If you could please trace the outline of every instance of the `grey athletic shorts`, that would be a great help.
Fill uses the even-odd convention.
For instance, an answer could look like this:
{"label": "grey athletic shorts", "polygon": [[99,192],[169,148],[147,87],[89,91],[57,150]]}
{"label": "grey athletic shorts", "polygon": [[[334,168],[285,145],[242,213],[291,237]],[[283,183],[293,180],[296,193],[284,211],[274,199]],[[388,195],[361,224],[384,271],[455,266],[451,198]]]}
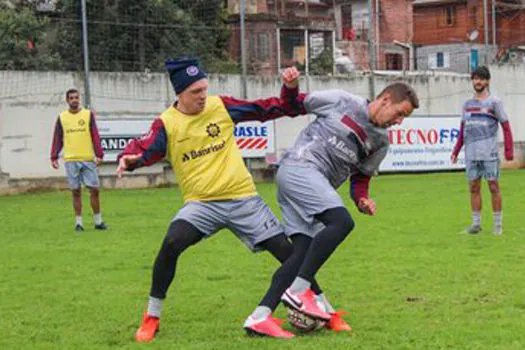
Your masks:
{"label": "grey athletic shorts", "polygon": [[90,188],[99,188],[100,185],[97,167],[94,162],[65,162],[66,175],[68,180],[69,186],[72,189],[77,189],[81,187],[81,183]]}
{"label": "grey athletic shorts", "polygon": [[226,228],[230,230],[247,246],[253,251],[259,251],[258,244],[268,239],[284,232],[282,227],[277,218],[270,209],[259,196],[254,196],[233,200],[202,202],[188,202],[184,206],[175,216],[174,220],[182,219],[192,224],[201,232],[208,237],[220,230]]}
{"label": "grey athletic shorts", "polygon": [[484,161],[478,160],[480,161],[466,161],[466,171],[469,181],[477,180],[483,177],[487,180],[491,181],[499,179],[500,173],[500,160]]}
{"label": "grey athletic shorts", "polygon": [[282,165],[279,169],[277,174],[278,194],[278,201],[281,208],[285,232],[288,236],[299,233],[313,237],[325,227],[321,222],[315,219],[314,215],[319,214],[329,209],[345,206],[340,196],[332,186],[326,177],[314,168]]}

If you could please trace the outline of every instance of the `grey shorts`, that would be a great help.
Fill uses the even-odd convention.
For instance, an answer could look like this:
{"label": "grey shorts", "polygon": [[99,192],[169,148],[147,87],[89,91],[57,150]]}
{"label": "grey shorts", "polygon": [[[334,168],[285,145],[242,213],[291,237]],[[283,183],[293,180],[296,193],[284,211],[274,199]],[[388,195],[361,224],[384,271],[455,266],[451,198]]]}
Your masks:
{"label": "grey shorts", "polygon": [[477,180],[483,177],[487,180],[491,181],[499,179],[500,173],[500,161],[498,160],[485,161],[479,160],[474,161],[466,161],[466,171],[469,181]]}
{"label": "grey shorts", "polygon": [[323,224],[315,218],[315,215],[336,207],[345,207],[341,198],[325,176],[313,168],[282,165],[279,169],[277,174],[278,194],[278,201],[281,208],[285,232],[288,236],[299,233],[314,237],[318,232],[324,228]]}
{"label": "grey shorts", "polygon": [[233,200],[202,202],[188,202],[184,206],[175,216],[174,220],[182,219],[192,224],[207,237],[224,228],[231,230],[241,241],[253,251],[257,251],[262,250],[256,245],[270,238],[278,235],[284,232],[280,223],[275,215],[259,196],[254,196]]}
{"label": "grey shorts", "polygon": [[90,188],[100,188],[100,183],[98,175],[98,170],[96,164],[93,162],[65,162],[66,175],[68,180],[69,186],[72,189],[77,189],[81,187],[81,183]]}

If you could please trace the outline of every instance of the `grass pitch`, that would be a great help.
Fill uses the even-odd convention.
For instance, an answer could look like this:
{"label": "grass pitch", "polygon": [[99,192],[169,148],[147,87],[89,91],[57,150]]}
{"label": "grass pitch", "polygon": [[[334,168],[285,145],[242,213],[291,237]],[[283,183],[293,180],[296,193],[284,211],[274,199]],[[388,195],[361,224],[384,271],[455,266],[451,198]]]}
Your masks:
{"label": "grass pitch", "polygon": [[[356,228],[319,273],[318,279],[333,305],[351,312],[346,318],[354,329],[351,333],[337,334],[325,331],[300,336],[290,341],[247,337],[242,329],[243,322],[261,298],[277,265],[268,254],[251,254],[229,231],[224,231],[188,250],[179,261],[177,275],[165,305],[158,338],[152,344],[138,344],[132,339],[148,296],[152,265],[168,224],[183,202],[177,188],[102,191],[103,216],[110,228],[106,233],[92,229],[87,193],[83,193],[85,233],[75,234],[70,194],[66,192],[32,194],[0,198],[1,243],[0,310],[0,349],[146,349],[391,349],[525,349],[525,228],[524,171],[503,171],[501,185],[503,194],[504,232],[501,238],[491,235],[492,219],[487,185],[483,185],[484,208],[482,215],[483,233],[473,236],[462,232],[470,221],[469,196],[465,176],[461,173],[380,176],[372,181],[371,192],[378,205],[377,217],[367,217],[358,213],[349,199],[347,185],[340,190],[356,220]],[[265,201],[278,213],[275,185],[262,184],[257,187]],[[276,316],[285,318],[285,310],[280,306]]]}

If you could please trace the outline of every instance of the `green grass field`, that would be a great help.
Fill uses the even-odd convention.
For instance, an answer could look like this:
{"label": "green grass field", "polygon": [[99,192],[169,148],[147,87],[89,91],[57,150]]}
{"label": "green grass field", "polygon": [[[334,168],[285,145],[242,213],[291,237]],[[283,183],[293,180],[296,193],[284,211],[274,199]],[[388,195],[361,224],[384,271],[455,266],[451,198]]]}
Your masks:
{"label": "green grass field", "polygon": [[[491,235],[492,221],[488,189],[484,184],[483,233],[474,237],[461,232],[470,222],[469,197],[465,176],[461,173],[380,176],[372,182],[372,194],[378,205],[377,217],[368,217],[358,214],[348,198],[346,185],[340,190],[357,222],[355,230],[318,274],[318,279],[335,306],[352,312],[347,318],[354,329],[351,333],[337,334],[326,331],[300,336],[290,341],[246,337],[242,327],[244,320],[259,301],[277,264],[268,254],[252,254],[227,230],[187,251],[180,260],[178,273],[166,301],[158,338],[151,344],[134,343],[133,337],[148,296],[152,264],[169,222],[183,202],[177,188],[103,191],[102,195],[103,213],[111,231],[99,232],[92,229],[86,192],[84,198],[84,220],[87,230],[81,234],[74,233],[69,192],[40,193],[0,198],[1,240],[1,284],[0,349],[104,349],[108,348],[177,349],[469,349],[525,349],[525,228],[524,171],[503,171],[501,183],[504,203],[504,234],[500,237]],[[270,183],[258,186],[261,195],[277,213],[276,188]],[[286,310],[280,306],[276,316],[283,318]]]}

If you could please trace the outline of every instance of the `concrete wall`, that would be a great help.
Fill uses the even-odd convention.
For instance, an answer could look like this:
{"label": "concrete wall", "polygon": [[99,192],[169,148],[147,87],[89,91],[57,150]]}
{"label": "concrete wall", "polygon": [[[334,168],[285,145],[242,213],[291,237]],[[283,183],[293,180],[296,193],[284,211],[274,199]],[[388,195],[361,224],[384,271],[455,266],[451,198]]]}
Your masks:
{"label": "concrete wall", "polygon": [[[24,72],[0,71],[0,173],[8,173],[12,181],[35,178],[63,177],[63,169],[56,171],[50,167],[49,156],[54,125],[59,112],[66,108],[64,101],[64,93],[68,88],[76,87],[83,91],[83,81],[77,73],[55,72]],[[92,74],[92,105],[98,116],[117,118],[121,116],[143,118],[147,116],[153,118],[173,101],[173,93],[165,74],[122,73],[100,73]],[[412,72],[404,77],[416,88],[420,96],[421,107],[416,113],[420,115],[457,114],[460,110],[464,100],[472,95],[469,75],[440,72]],[[516,68],[492,67],[492,91],[502,99],[510,117],[516,142],[525,142],[525,119],[522,115],[525,98],[525,71]],[[314,77],[302,78],[301,87],[302,91],[312,91],[339,88],[364,96],[369,96],[368,77],[357,75],[349,77]],[[294,142],[297,135],[308,123],[312,116],[285,118],[275,121],[276,139],[276,150],[279,155]],[[278,95],[280,84],[278,77],[248,77],[248,99]],[[241,97],[241,78],[234,75],[211,75],[210,80],[210,93],[215,94],[226,94]],[[166,175],[165,166],[161,164],[154,167],[140,170],[139,174],[152,174],[159,177],[147,179],[145,183],[160,184],[172,175]],[[398,76],[390,73],[378,73],[376,81],[376,93]],[[106,165],[101,168],[101,175],[113,175],[115,165]],[[108,178],[108,185],[114,185],[114,180]]]}
{"label": "concrete wall", "polygon": [[483,66],[486,62],[490,62],[497,52],[491,44],[486,51],[483,44],[473,44],[461,43],[463,44],[431,45],[417,47],[416,52],[416,64],[418,70],[423,71],[431,69],[429,65],[429,55],[435,56],[439,51],[447,55],[448,55],[449,66],[447,67],[434,69],[438,71],[449,71],[461,73],[467,73],[471,71],[470,66],[470,57],[472,48],[478,50],[478,64]]}

